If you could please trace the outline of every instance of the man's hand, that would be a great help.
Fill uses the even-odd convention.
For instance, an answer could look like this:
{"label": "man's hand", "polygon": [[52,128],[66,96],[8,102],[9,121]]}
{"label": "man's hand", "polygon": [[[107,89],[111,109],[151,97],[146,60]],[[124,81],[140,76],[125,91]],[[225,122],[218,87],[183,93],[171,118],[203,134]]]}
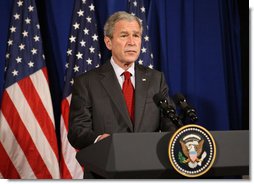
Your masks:
{"label": "man's hand", "polygon": [[99,137],[98,141],[102,141],[101,140],[106,138],[107,137],[111,135],[106,133],[104,134],[103,134]]}

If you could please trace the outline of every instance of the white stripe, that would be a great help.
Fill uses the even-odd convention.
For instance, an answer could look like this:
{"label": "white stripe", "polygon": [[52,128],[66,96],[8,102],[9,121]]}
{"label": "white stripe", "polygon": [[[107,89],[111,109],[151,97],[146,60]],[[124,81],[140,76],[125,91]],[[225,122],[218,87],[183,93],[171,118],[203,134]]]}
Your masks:
{"label": "white stripe", "polygon": [[[0,141],[8,155],[16,169],[19,174],[21,178],[26,179],[36,179],[36,177],[27,159],[26,160],[26,156],[18,143],[4,116],[1,110],[0,117],[0,131],[1,129],[0,137]],[[4,162],[2,159],[1,162]]]}
{"label": "white stripe", "polygon": [[21,119],[24,123],[25,126],[30,134],[32,139],[47,167],[53,178],[60,178],[59,167],[57,158],[46,138],[29,105],[26,100],[26,99],[17,83],[14,84],[8,88],[6,90],[15,106],[19,114]]}
{"label": "white stripe", "polygon": [[73,179],[82,179],[83,177],[83,170],[82,168],[76,159],[76,157],[75,157],[77,152],[76,151],[70,144],[67,138],[67,133],[66,129],[64,125],[64,121],[62,115],[61,118],[61,135],[62,151],[65,163],[66,163],[67,167],[69,170],[71,174]]}
{"label": "white stripe", "polygon": [[66,98],[70,106],[72,94],[71,94]]}
{"label": "white stripe", "polygon": [[36,90],[39,95],[44,106],[47,111],[52,122],[54,127],[55,127],[53,111],[53,108],[50,93],[47,80],[45,77],[45,76],[42,71],[43,70],[40,70],[35,73],[31,75],[30,76],[31,79]]}

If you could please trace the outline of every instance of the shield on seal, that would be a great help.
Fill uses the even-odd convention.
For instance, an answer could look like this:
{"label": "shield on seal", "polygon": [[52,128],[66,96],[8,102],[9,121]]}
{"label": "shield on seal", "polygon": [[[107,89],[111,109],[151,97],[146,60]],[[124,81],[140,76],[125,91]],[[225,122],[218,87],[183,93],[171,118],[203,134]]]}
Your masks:
{"label": "shield on seal", "polygon": [[195,151],[190,151],[189,154],[190,157],[189,157],[192,162],[196,162],[195,161],[197,158],[197,152]]}

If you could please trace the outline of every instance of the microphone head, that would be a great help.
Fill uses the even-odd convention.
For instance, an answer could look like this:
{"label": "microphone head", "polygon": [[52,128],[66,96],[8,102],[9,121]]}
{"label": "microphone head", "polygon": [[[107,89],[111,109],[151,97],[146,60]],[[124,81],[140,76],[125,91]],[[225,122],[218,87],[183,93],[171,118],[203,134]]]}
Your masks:
{"label": "microphone head", "polygon": [[162,102],[166,100],[166,99],[162,93],[160,92],[156,94],[153,96],[153,99],[156,105],[160,106]]}
{"label": "microphone head", "polygon": [[174,95],[173,100],[174,98],[175,103],[178,104],[181,102],[187,101],[186,100],[186,98],[180,93],[176,93],[178,94]]}

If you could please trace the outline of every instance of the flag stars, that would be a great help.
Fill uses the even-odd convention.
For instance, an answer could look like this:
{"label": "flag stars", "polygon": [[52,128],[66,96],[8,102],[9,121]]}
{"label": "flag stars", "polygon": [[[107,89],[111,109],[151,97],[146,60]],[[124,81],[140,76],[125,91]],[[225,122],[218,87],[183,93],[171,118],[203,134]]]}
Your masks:
{"label": "flag stars", "polygon": [[88,65],[92,65],[92,61],[89,57],[86,61]]}
{"label": "flag stars", "polygon": [[69,66],[69,63],[66,63],[65,65],[65,69],[66,67],[68,70]]}
{"label": "flag stars", "polygon": [[85,35],[89,35],[89,31],[86,27],[83,31]]}
{"label": "flag stars", "polygon": [[13,40],[8,40],[7,44],[8,42],[8,46],[13,45]]}
{"label": "flag stars", "polygon": [[22,58],[18,57],[16,59],[17,63],[21,63],[22,62]]}
{"label": "flag stars", "polygon": [[76,54],[77,59],[82,59],[83,54],[79,52],[77,53],[79,54]]}
{"label": "flag stars", "polygon": [[145,41],[149,41],[149,37],[146,35],[144,38]]}
{"label": "flag stars", "polygon": [[138,63],[141,65],[143,65],[143,60],[139,59]]}
{"label": "flag stars", "polygon": [[39,41],[40,37],[36,35],[33,37],[33,38],[35,42]]}
{"label": "flag stars", "polygon": [[83,11],[80,9],[77,13],[79,17],[84,16],[84,11]]}
{"label": "flag stars", "polygon": [[17,14],[13,15],[15,19],[15,20],[19,20],[20,16],[20,15],[16,13]]}
{"label": "flag stars", "polygon": [[32,12],[34,9],[34,7],[30,5],[28,8],[29,12]]}
{"label": "flag stars", "polygon": [[146,53],[146,50],[148,50],[144,47],[141,49],[142,53]]}
{"label": "flag stars", "polygon": [[140,8],[141,12],[144,13],[145,11],[145,7],[144,6]]}
{"label": "flag stars", "polygon": [[137,1],[134,1],[133,4],[136,8],[137,5]]}
{"label": "flag stars", "polygon": [[152,69],[153,69],[153,65],[151,63],[148,67]]}
{"label": "flag stars", "polygon": [[28,37],[28,32],[27,31],[23,31],[23,33],[22,31],[23,37]]}
{"label": "flag stars", "polygon": [[72,81],[71,79],[70,83],[72,86],[74,83],[74,79],[72,77]]}
{"label": "flag stars", "polygon": [[67,50],[67,54],[68,56],[72,55],[72,50],[70,49]]}
{"label": "flag stars", "polygon": [[82,0],[82,3],[85,4],[86,4],[86,0]]}
{"label": "flag stars", "polygon": [[79,29],[80,23],[79,25],[76,21],[75,25],[74,23],[73,26],[75,30],[78,29]]}
{"label": "flag stars", "polygon": [[19,0],[17,3],[19,8],[20,7],[23,6],[23,1]]}
{"label": "flag stars", "polygon": [[16,32],[16,27],[12,26],[10,29],[11,33]]}
{"label": "flag stars", "polygon": [[91,23],[91,20],[92,18],[88,16],[87,19],[86,17],[87,22]]}
{"label": "flag stars", "polygon": [[89,6],[90,10],[90,11],[94,11],[95,10],[95,6],[92,4]]}
{"label": "flag stars", "polygon": [[25,45],[21,43],[19,46],[20,50],[24,50],[25,49]]}
{"label": "flag stars", "polygon": [[31,51],[33,56],[34,55],[37,54],[37,49],[33,48]]}
{"label": "flag stars", "polygon": [[76,37],[75,37],[72,35],[69,39],[71,43],[74,42],[76,42]]}
{"label": "flag stars", "polygon": [[93,39],[93,41],[98,41],[98,37],[95,33],[92,37]]}
{"label": "flag stars", "polygon": [[35,67],[34,66],[34,62],[30,61],[28,64],[29,68]]}
{"label": "flag stars", "polygon": [[31,19],[27,18],[25,20],[26,24],[30,24],[31,23]]}
{"label": "flag stars", "polygon": [[5,55],[6,59],[9,59],[10,58],[10,54],[8,53]]}
{"label": "flag stars", "polygon": [[18,75],[18,71],[14,69],[13,73],[12,71],[13,76],[17,76]]}
{"label": "flag stars", "polygon": [[75,72],[79,72],[79,66],[75,65],[74,69],[73,67],[74,71]]}
{"label": "flag stars", "polygon": [[37,29],[40,29],[40,25],[38,24],[36,25]]}
{"label": "flag stars", "polygon": [[96,49],[91,46],[89,49],[90,51],[90,53],[94,53],[95,50]]}
{"label": "flag stars", "polygon": [[81,47],[85,47],[86,42],[83,40],[80,41]]}

